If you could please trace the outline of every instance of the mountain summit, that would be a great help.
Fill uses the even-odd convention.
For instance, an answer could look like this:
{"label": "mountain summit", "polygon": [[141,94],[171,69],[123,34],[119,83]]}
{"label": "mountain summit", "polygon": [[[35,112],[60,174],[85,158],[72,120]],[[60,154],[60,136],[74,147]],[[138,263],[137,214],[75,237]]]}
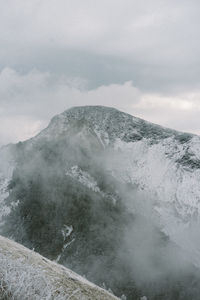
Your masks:
{"label": "mountain summit", "polygon": [[[126,113],[124,113],[114,108],[101,106],[84,106],[82,107],[74,107],[54,117],[51,121],[48,127],[43,132],[42,130],[42,135],[48,133],[56,135],[66,132],[68,129],[76,124],[79,127],[85,126],[99,133],[103,136],[107,135],[106,138],[111,142],[118,138],[126,142],[136,141],[145,138],[155,139],[164,138],[174,135],[179,136],[184,135],[173,130],[167,129],[162,127],[132,116]],[[193,135],[187,134],[188,137]]]}
{"label": "mountain summit", "polygon": [[[198,239],[199,231],[200,191],[200,137],[186,133],[182,133],[156,125],[109,107],[93,106],[72,108],[53,118],[48,127],[32,139],[1,149],[0,178],[1,234],[7,236],[53,260],[63,264],[94,282],[111,290],[118,296],[126,295],[127,299],[140,299],[144,294],[153,299],[175,299],[174,293],[178,295],[187,294],[189,298],[176,297],[176,299],[198,299],[199,290],[196,284],[200,265],[199,244]],[[193,284],[193,290],[189,286],[189,282]]]}

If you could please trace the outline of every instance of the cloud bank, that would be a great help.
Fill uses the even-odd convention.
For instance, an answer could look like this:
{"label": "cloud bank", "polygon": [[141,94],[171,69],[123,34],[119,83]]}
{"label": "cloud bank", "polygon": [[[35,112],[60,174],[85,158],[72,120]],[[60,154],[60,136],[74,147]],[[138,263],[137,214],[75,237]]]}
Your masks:
{"label": "cloud bank", "polygon": [[199,13],[200,4],[198,0],[189,1],[165,1],[154,0],[149,2],[133,0],[86,1],[76,0],[72,2],[68,0],[35,0],[31,1],[19,0],[0,0],[0,123],[0,143],[12,142],[29,137],[45,126],[50,117],[74,105],[97,104],[113,106],[156,123],[185,131],[199,132],[200,125],[198,116],[200,87],[199,81],[200,69],[199,57],[200,43],[198,36],[200,24]]}
{"label": "cloud bank", "polygon": [[73,106],[90,105],[95,105],[114,106],[119,109],[155,123],[185,131],[200,133],[198,129],[198,116],[200,109],[200,94],[198,91],[191,93],[178,93],[175,95],[169,96],[159,93],[147,93],[135,87],[133,82],[129,81],[122,84],[117,84],[103,85],[97,88],[89,90],[87,88],[87,83],[84,79],[56,76],[50,73],[33,70],[25,74],[18,73],[14,69],[4,68],[0,74],[0,116],[1,120],[0,135],[1,144],[23,140],[31,137],[36,134],[47,125],[51,117]]}

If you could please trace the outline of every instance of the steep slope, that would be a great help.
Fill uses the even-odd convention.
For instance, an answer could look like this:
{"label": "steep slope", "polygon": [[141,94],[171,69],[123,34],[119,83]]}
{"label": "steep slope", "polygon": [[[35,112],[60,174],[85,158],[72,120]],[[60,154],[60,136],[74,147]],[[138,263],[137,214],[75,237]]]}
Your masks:
{"label": "steep slope", "polygon": [[[164,232],[183,247],[187,247],[186,243],[180,239],[180,232],[184,231],[183,235],[187,234],[187,228],[198,219],[200,211],[200,137],[193,135],[179,132],[161,127],[118,111],[112,108],[102,107],[81,107],[73,108],[53,118],[47,129],[43,131],[40,135],[33,139],[34,144],[37,140],[44,139],[50,140],[73,134],[78,136],[78,143],[80,143],[91,151],[95,151],[101,147],[112,154],[106,156],[107,161],[106,168],[115,176],[121,181],[137,185],[140,190],[144,190],[150,195],[154,202],[154,209],[156,214],[159,218]],[[195,260],[197,265],[200,258],[196,256]]]}
{"label": "steep slope", "polygon": [[[200,137],[164,128],[126,114],[112,108],[94,106],[90,107],[76,107],[68,110],[52,119],[48,127],[35,137],[23,143],[14,146],[8,164],[15,171],[8,174],[1,166],[2,174],[2,211],[4,215],[1,228],[1,233],[31,248],[35,248],[38,252],[67,266],[98,284],[112,289],[117,296],[124,294],[131,300],[147,295],[152,299],[174,299],[176,292],[176,299],[198,299],[199,291],[197,283],[200,255],[199,233],[200,185]],[[3,153],[9,153],[5,151],[0,153],[3,162],[8,161]],[[9,182],[7,195],[6,187]]]}
{"label": "steep slope", "polygon": [[0,236],[0,299],[4,300],[8,299],[23,300],[27,299],[31,300],[49,299],[56,300],[60,299],[87,300],[111,300],[118,299],[109,293],[89,282],[85,279],[64,267],[53,262],[26,248],[12,241]]}

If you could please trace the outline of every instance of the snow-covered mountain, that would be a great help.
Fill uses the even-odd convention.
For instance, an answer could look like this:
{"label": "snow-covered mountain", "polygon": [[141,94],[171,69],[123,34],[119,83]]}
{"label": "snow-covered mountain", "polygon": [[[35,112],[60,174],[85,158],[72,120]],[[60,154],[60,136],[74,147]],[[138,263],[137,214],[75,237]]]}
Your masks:
{"label": "snow-covered mountain", "polygon": [[[169,252],[177,251],[184,262],[198,269],[200,265],[199,218],[200,210],[200,136],[179,132],[150,123],[112,108],[97,106],[73,107],[53,118],[48,127],[35,137],[25,142],[3,148],[0,152],[0,196],[2,233],[39,252],[68,266],[100,284],[105,280],[105,284],[113,289],[119,296],[131,292],[126,290],[125,283],[128,279],[132,285],[137,280],[132,273],[132,267],[127,272],[128,264],[121,254],[123,245],[132,247],[131,241],[135,239],[145,247],[151,246],[148,254],[141,252],[148,262],[155,246],[167,238],[171,243],[167,253],[160,250],[161,270],[155,266],[148,267],[155,274],[162,272],[164,255],[168,258]],[[134,235],[132,220],[139,219],[134,228],[141,229],[141,224],[147,224],[148,229],[152,226],[152,231],[141,231],[144,236],[141,242],[140,237]],[[124,265],[127,269],[121,272],[126,278],[109,279],[109,270],[119,275],[118,267],[123,269]],[[149,235],[157,235],[157,230],[160,236],[143,245]],[[143,295],[140,289],[143,275],[137,284],[139,288],[138,297]],[[173,260],[170,256],[172,266],[177,254],[173,254]],[[138,249],[134,246],[132,251],[136,253]]]}

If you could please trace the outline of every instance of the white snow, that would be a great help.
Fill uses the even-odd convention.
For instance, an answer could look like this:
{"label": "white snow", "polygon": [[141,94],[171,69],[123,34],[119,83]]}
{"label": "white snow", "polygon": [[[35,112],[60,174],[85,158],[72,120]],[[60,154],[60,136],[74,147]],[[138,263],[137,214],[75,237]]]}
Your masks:
{"label": "white snow", "polygon": [[[82,170],[77,166],[73,166],[65,173],[66,175],[71,177],[76,180],[81,184],[85,186],[95,192],[101,194],[102,198],[103,197],[109,196],[112,200],[112,203],[115,205],[117,201],[112,195],[109,195],[104,192],[99,188],[97,183],[96,181],[89,173]],[[114,177],[114,174],[113,175]]]}
{"label": "white snow", "polygon": [[[144,194],[148,195],[146,201],[153,203],[152,218],[156,218],[158,223],[161,228],[169,237],[187,252],[186,244],[191,242],[185,233],[185,240],[179,238],[180,231],[184,233],[191,224],[200,218],[200,168],[194,168],[188,164],[182,164],[178,161],[187,154],[192,160],[196,161],[200,160],[200,137],[194,136],[183,142],[176,138],[179,134],[161,127],[157,127],[149,123],[123,113],[111,108],[95,106],[96,107],[77,107],[69,110],[54,118],[47,129],[40,134],[40,137],[45,136],[48,138],[53,138],[69,131],[70,126],[81,121],[85,128],[94,133],[99,143],[103,146],[108,172],[118,180],[136,185]],[[88,173],[82,170],[77,166],[73,166],[71,169],[67,170],[66,175],[70,176],[93,191],[102,194],[94,178]],[[126,133],[135,134],[143,138],[140,140],[131,141],[131,139],[123,139]],[[87,140],[86,130],[81,129],[82,139]],[[157,136],[155,141],[153,136],[156,129],[160,132]],[[193,242],[195,250],[195,254],[198,249],[197,245]],[[167,133],[163,139],[162,132]],[[145,137],[145,132],[148,127],[148,133]]]}
{"label": "white snow", "polygon": [[66,175],[67,175],[75,179],[82,184],[90,189],[95,192],[99,192],[100,194],[100,190],[99,188],[96,181],[92,177],[90,174],[82,170],[77,166],[73,166],[71,169],[67,170]]}
{"label": "white snow", "polygon": [[64,227],[61,231],[62,235],[63,235],[63,239],[65,243],[64,244],[62,248],[61,252],[57,257],[55,261],[58,263],[60,260],[66,248],[70,245],[75,241],[75,238],[72,239],[72,240],[65,242],[66,240],[69,236],[70,238],[70,236],[73,231],[73,227],[71,224],[70,226],[64,225]]}
{"label": "white snow", "polygon": [[[115,163],[110,162],[111,168],[114,164],[112,171],[116,177],[124,182],[130,182],[138,185],[139,189],[148,195],[146,199],[152,202],[154,211],[152,217],[157,219],[158,224],[169,237],[186,252],[190,251],[191,260],[196,266],[200,267],[200,246],[197,237],[192,239],[188,228],[200,218],[200,168],[193,169],[176,162],[182,157],[186,150],[186,146],[179,143],[171,137],[153,145],[149,145],[149,141],[144,139],[140,141],[131,143],[127,143],[118,139],[115,142],[114,147],[116,154]],[[194,137],[187,146],[196,159],[199,159],[200,151],[200,137]]]}
{"label": "white snow", "polygon": [[71,235],[71,234],[73,230],[73,226],[72,225],[68,226],[69,225],[64,225],[64,227],[61,232],[62,232],[63,238],[64,240]]}
{"label": "white snow", "polygon": [[[78,121],[84,121],[84,128],[90,128],[87,130],[80,130],[83,140],[87,141],[87,136],[88,132],[93,132],[101,145],[104,152],[107,165],[107,169],[110,174],[118,180],[136,185],[144,194],[148,195],[147,200],[153,204],[152,218],[156,218],[159,225],[166,234],[185,251],[189,251],[187,245],[191,244],[191,261],[194,256],[194,263],[199,266],[200,257],[199,252],[200,247],[193,236],[189,234],[192,226],[198,226],[200,217],[200,168],[194,168],[189,165],[185,165],[178,162],[186,153],[195,161],[200,160],[200,137],[194,136],[186,142],[181,142],[174,136],[179,133],[171,132],[168,138],[157,137],[156,143],[150,135],[138,141],[125,141],[124,134],[129,131],[129,126],[132,121],[131,133],[140,134],[139,129],[141,123],[140,119],[134,118],[110,108],[94,107],[78,107],[69,110],[54,118],[47,129],[31,140],[30,144],[41,138],[52,139],[69,132],[70,128]],[[71,177],[94,192],[103,194],[96,181],[89,173],[82,170],[76,165],[66,171],[66,175]],[[7,197],[6,187],[10,179],[9,175],[5,173],[8,168],[1,165],[1,155],[0,157],[0,171],[4,175],[0,175],[0,207],[1,215],[9,212],[3,200]],[[146,126],[151,128],[152,124],[145,122]],[[159,131],[163,132],[161,126]]]}

